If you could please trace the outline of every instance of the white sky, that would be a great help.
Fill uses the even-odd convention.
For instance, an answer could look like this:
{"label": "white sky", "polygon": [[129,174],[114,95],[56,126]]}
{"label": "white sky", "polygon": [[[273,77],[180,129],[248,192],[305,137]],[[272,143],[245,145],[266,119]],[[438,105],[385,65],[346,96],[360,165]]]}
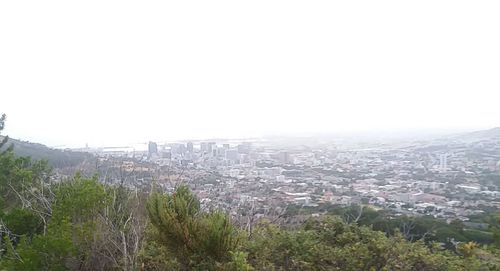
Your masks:
{"label": "white sky", "polygon": [[500,125],[500,1],[254,1],[89,1],[37,1],[0,1],[0,111],[8,115],[6,135],[52,145],[83,146],[86,142],[92,146],[187,138],[256,136],[269,134],[375,130],[380,129],[471,128],[488,128]]}

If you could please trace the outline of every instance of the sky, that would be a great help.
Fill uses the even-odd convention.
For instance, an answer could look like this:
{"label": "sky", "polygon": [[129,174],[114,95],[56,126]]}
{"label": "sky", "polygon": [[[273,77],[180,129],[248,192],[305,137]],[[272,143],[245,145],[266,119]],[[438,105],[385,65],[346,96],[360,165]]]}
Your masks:
{"label": "sky", "polygon": [[221,137],[244,137],[322,133],[432,129],[478,129],[500,127],[500,1],[272,1],[132,1],[120,0],[48,1],[0,1],[0,111],[8,115],[5,133],[13,137],[54,146],[90,146],[119,145],[138,142]]}

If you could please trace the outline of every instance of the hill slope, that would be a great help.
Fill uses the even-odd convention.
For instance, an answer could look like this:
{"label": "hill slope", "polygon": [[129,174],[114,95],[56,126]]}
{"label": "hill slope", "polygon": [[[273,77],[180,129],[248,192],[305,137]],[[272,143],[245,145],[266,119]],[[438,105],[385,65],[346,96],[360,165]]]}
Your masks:
{"label": "hill slope", "polygon": [[29,142],[10,138],[6,145],[10,146],[12,143],[14,146],[14,151],[16,155],[23,156],[29,156],[33,159],[38,160],[47,160],[51,166],[58,168],[70,167],[78,165],[84,161],[92,158],[93,157],[90,153],[68,151],[50,148],[42,144]]}
{"label": "hill slope", "polygon": [[468,133],[460,135],[461,140],[462,139],[469,140],[475,140],[494,139],[500,139],[500,127],[496,127],[491,129],[486,130],[482,130]]}

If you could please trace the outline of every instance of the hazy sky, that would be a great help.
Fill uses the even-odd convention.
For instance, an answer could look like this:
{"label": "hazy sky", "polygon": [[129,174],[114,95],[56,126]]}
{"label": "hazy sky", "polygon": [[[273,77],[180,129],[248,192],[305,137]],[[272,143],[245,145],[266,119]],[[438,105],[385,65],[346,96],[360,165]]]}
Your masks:
{"label": "hazy sky", "polygon": [[262,1],[91,1],[37,1],[0,1],[0,111],[8,115],[6,133],[13,137],[53,145],[83,146],[86,142],[92,146],[186,138],[235,137],[298,132],[303,133],[389,129],[452,128],[476,128],[500,126],[500,1]]}

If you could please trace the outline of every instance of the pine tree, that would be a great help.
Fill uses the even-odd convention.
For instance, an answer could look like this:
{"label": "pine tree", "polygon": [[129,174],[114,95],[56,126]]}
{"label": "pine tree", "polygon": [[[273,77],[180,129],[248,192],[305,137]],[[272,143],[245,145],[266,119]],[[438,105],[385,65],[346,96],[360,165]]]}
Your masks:
{"label": "pine tree", "polygon": [[201,211],[199,201],[187,186],[179,186],[172,195],[154,193],[150,198],[147,207],[149,216],[151,223],[155,228],[158,236],[158,242],[166,248],[170,254],[175,256],[176,260],[180,263],[183,270],[191,270],[195,269],[208,270],[220,265],[231,261],[233,257],[231,253],[236,251],[240,238],[237,230],[226,214],[217,211],[213,212],[205,213]]}

